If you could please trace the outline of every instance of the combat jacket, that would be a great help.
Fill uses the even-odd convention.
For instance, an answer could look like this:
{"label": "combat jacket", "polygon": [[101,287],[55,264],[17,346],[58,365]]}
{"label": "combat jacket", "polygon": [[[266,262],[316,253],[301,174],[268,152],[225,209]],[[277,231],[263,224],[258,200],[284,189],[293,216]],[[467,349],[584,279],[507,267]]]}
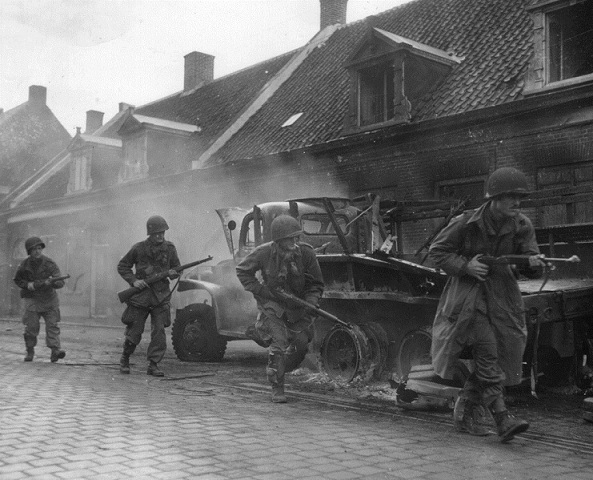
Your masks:
{"label": "combat jacket", "polygon": [[[117,270],[121,277],[132,286],[136,280],[143,280],[153,275],[168,271],[180,266],[177,250],[173,243],[164,240],[161,244],[154,244],[148,237],[146,240],[135,244],[125,256],[118,263]],[[170,293],[168,277],[157,282],[150,284],[148,288],[133,296],[128,303],[143,307],[155,306],[168,299]]]}
{"label": "combat jacket", "polygon": [[[281,289],[312,304],[317,305],[322,295],[324,286],[320,267],[314,250],[309,244],[298,243],[296,249],[289,254],[283,253],[275,242],[270,242],[261,245],[249,254],[236,268],[237,276],[246,290],[251,292],[257,300],[259,310],[269,315],[272,314],[279,318],[283,318],[285,313],[288,321],[293,322],[299,320],[305,312],[300,308],[283,302],[274,297],[272,293],[272,289]],[[262,284],[256,276],[257,272],[261,272]]]}
{"label": "combat jacket", "polygon": [[[522,372],[522,358],[526,342],[527,332],[525,321],[524,304],[515,273],[510,265],[492,265],[484,283],[466,273],[466,265],[477,253],[496,257],[508,254],[537,255],[539,251],[533,226],[528,218],[522,214],[507,219],[497,233],[486,219],[490,202],[476,210],[467,212],[455,218],[436,237],[429,250],[430,256],[435,265],[445,271],[449,276],[438,306],[433,326],[432,356],[435,373],[444,378],[451,379],[455,369],[455,364],[464,346],[468,345],[474,316],[478,309],[488,316],[497,340],[498,362],[506,377],[505,385],[514,385],[520,383]],[[525,268],[521,273],[532,278],[541,275],[541,269]]]}
{"label": "combat jacket", "polygon": [[55,282],[51,285],[40,285],[35,287],[35,290],[28,290],[28,282],[41,282],[51,277],[58,277],[62,275],[55,261],[43,255],[37,260],[29,257],[22,261],[17,270],[14,279],[15,284],[21,288],[20,296],[25,299],[27,309],[34,309],[41,312],[59,308],[59,301],[58,296],[55,290],[63,287],[65,283],[61,280]]}

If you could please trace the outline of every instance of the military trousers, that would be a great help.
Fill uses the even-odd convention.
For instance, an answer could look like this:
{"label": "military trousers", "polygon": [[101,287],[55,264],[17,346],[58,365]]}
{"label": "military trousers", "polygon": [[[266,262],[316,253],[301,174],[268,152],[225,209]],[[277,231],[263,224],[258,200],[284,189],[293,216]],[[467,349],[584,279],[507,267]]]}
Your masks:
{"label": "military trousers", "polygon": [[310,322],[303,319],[291,324],[284,319],[271,315],[267,315],[262,312],[259,317],[256,323],[256,329],[261,338],[267,343],[269,342],[269,348],[268,364],[266,370],[266,374],[269,381],[273,386],[284,386],[284,379],[286,356],[294,348],[296,343],[301,344],[307,344],[310,340]]}
{"label": "military trousers", "polygon": [[132,305],[128,305],[122,316],[122,322],[126,324],[125,337],[128,341],[137,346],[140,342],[144,331],[147,318],[150,314],[151,320],[151,337],[147,352],[147,359],[152,362],[159,363],[163,358],[166,352],[166,336],[165,327],[171,325],[170,310],[170,303],[166,303],[155,307],[143,307]]}
{"label": "military trousers", "polygon": [[40,319],[42,316],[45,322],[46,344],[50,349],[60,349],[60,330],[59,326],[60,318],[60,312],[59,308],[54,308],[40,312],[33,309],[26,309],[22,318],[22,322],[24,325],[24,336],[27,348],[31,348],[36,346],[38,337],[40,330]]}
{"label": "military trousers", "polygon": [[490,406],[498,399],[502,399],[504,390],[503,385],[505,375],[499,364],[498,350],[496,337],[488,316],[477,309],[470,337],[470,344],[475,367],[475,371],[468,377],[460,395],[476,403],[480,403],[486,406]]}

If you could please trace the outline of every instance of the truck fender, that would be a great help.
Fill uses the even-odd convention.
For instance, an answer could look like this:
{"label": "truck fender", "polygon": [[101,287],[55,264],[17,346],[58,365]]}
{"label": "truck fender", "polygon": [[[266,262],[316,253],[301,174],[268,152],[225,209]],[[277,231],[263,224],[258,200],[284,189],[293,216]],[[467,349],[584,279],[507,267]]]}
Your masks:
{"label": "truck fender", "polygon": [[211,297],[216,320],[217,329],[221,335],[224,335],[237,338],[249,338],[245,335],[246,327],[256,322],[258,313],[257,304],[252,294],[248,292],[239,284],[221,285],[202,280],[184,279],[179,282],[178,288],[180,292],[191,290],[205,290]]}

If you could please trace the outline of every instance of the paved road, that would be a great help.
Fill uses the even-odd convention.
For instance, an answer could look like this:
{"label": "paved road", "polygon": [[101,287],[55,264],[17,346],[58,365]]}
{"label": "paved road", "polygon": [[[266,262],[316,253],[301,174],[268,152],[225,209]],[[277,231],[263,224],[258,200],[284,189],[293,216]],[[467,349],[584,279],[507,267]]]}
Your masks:
{"label": "paved road", "polygon": [[162,365],[169,375],[163,379],[146,376],[142,344],[133,359],[133,374],[120,375],[116,363],[121,341],[121,329],[63,325],[63,338],[68,354],[65,360],[51,365],[47,348],[39,347],[34,363],[24,363],[21,330],[19,323],[0,321],[0,365],[3,387],[0,391],[0,476],[2,480],[25,478],[54,479],[171,479],[184,478],[219,479],[424,479],[429,480],[478,479],[590,479],[593,471],[593,445],[587,442],[554,441],[537,435],[517,437],[511,444],[501,445],[495,436],[477,438],[453,433],[449,416],[409,415],[387,405],[364,406],[362,402],[338,395],[331,397],[289,387],[290,403],[283,405],[272,404],[262,375],[266,351],[242,342],[229,344],[228,361],[221,364],[181,364],[169,353]]}

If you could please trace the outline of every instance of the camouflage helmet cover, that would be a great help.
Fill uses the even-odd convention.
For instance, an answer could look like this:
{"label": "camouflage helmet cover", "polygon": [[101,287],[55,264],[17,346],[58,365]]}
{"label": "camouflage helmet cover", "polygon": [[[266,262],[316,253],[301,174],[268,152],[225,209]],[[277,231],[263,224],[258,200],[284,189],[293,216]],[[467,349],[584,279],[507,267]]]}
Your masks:
{"label": "camouflage helmet cover", "polygon": [[486,198],[489,199],[505,194],[511,194],[527,196],[529,192],[526,176],[520,171],[511,167],[502,167],[493,172],[488,179],[486,191]]}
{"label": "camouflage helmet cover", "polygon": [[286,238],[294,237],[300,235],[302,231],[300,223],[294,218],[288,215],[280,215],[274,219],[271,224],[271,237],[273,241],[277,241]]}
{"label": "camouflage helmet cover", "polygon": [[163,217],[156,215],[149,217],[146,225],[147,231],[147,235],[151,235],[157,233],[163,232],[169,229],[169,227],[167,223]]}
{"label": "camouflage helmet cover", "polygon": [[38,237],[29,237],[25,242],[25,248],[27,252],[29,255],[34,247],[41,245],[42,249],[46,247],[43,241]]}

